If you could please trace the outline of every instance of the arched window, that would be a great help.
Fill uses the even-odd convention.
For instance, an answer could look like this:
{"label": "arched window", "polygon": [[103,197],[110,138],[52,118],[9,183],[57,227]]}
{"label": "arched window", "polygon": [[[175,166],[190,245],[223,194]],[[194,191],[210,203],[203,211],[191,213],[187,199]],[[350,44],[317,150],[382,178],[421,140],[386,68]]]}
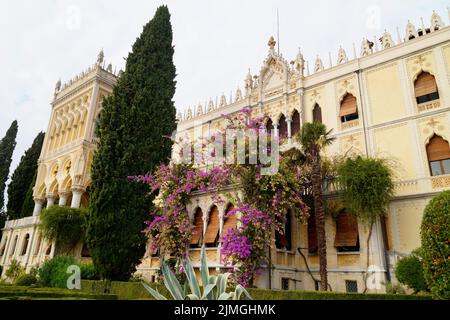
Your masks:
{"label": "arched window", "polygon": [[50,244],[47,248],[46,253],[45,251],[45,255],[47,255],[47,256],[51,254],[52,246],[52,244]]}
{"label": "arched window", "polygon": [[310,254],[316,254],[318,250],[318,244],[316,227],[314,210],[312,210],[309,217],[307,222],[308,226],[308,250]]}
{"label": "arched window", "polygon": [[300,130],[300,115],[298,111],[296,109],[292,115],[291,130],[292,137],[293,136],[295,136]]}
{"label": "arched window", "polygon": [[[221,234],[221,238],[227,235],[227,234],[229,230],[237,227],[237,218],[236,213],[224,218],[224,223]],[[231,203],[230,205],[228,205],[225,215],[234,209],[234,207]]]}
{"label": "arched window", "polygon": [[35,249],[34,254],[36,257],[39,254],[42,240],[41,236],[39,234],[38,239],[39,240],[37,240]]}
{"label": "arched window", "polygon": [[10,256],[13,256],[15,252],[16,247],[18,239],[18,235],[16,235],[14,239],[13,244],[10,251]]}
{"label": "arched window", "polygon": [[273,123],[271,119],[269,118],[266,124],[266,128],[267,134],[271,135],[272,133],[273,127]]}
{"label": "arched window", "polygon": [[292,229],[291,211],[289,210],[286,215],[286,220],[283,226],[283,233],[281,233],[277,231],[276,234],[276,239],[275,243],[277,248],[280,249],[285,249],[289,251],[292,247],[292,236],[291,227]]}
{"label": "arched window", "polygon": [[417,104],[420,104],[439,99],[439,95],[437,85],[434,76],[427,72],[422,72],[417,78],[414,83],[415,95]]}
{"label": "arched window", "polygon": [[196,212],[195,212],[193,224],[194,226],[193,232],[193,236],[190,243],[191,247],[200,247],[201,244],[203,239],[203,213],[201,209],[202,208],[197,208]]}
{"label": "arched window", "polygon": [[335,246],[338,252],[354,252],[360,250],[359,238],[358,227],[357,219],[353,216],[347,213],[344,208],[338,216],[336,220],[336,227]]}
{"label": "arched window", "polygon": [[430,140],[426,148],[431,174],[433,176],[443,175],[446,174],[450,174],[450,147],[448,142],[438,135],[434,135]]}
{"label": "arched window", "polygon": [[358,119],[357,102],[356,98],[351,94],[347,93],[341,102],[340,108],[340,112],[341,122],[343,123]]}
{"label": "arched window", "polygon": [[3,256],[5,252],[7,243],[8,242],[8,238],[7,236],[3,239],[5,239],[0,250],[0,256]]}
{"label": "arched window", "polygon": [[219,214],[217,206],[213,206],[210,211],[208,224],[206,232],[204,238],[203,242],[206,246],[211,247],[217,247],[219,238],[219,231],[220,227]]}
{"label": "arched window", "polygon": [[28,234],[26,234],[23,241],[21,253],[22,256],[26,254],[28,246],[30,235]]}
{"label": "arched window", "polygon": [[322,114],[320,106],[316,103],[313,109],[313,120],[314,122],[318,122],[322,123]]}
{"label": "arched window", "polygon": [[283,138],[287,138],[288,136],[288,129],[286,119],[284,115],[282,115],[279,120],[279,137]]}

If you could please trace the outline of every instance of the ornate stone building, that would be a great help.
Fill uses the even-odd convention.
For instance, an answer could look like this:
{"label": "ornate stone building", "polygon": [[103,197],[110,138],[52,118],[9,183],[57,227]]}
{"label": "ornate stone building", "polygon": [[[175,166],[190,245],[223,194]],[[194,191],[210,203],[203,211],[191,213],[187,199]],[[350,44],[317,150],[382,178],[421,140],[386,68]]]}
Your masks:
{"label": "ornate stone building", "polygon": [[[74,208],[86,207],[89,199],[88,190],[90,182],[90,168],[94,151],[96,147],[95,127],[97,118],[101,110],[101,103],[103,96],[110,94],[118,77],[113,73],[111,64],[105,68],[103,50],[99,55],[95,64],[63,85],[58,81],[55,88],[50,118],[38,164],[38,172],[33,194],[35,205],[32,215],[22,219],[7,221],[3,230],[0,248],[0,264],[5,272],[12,260],[16,259],[28,270],[55,255],[55,245],[42,239],[38,231],[39,217],[42,208],[55,204],[70,206]],[[88,256],[87,250],[80,245],[76,252],[79,257]]]}
{"label": "ornate stone building", "polygon": [[[233,96],[220,98],[187,110],[178,116],[177,137],[189,135],[193,139],[196,131],[205,136],[223,127],[222,114],[231,114],[250,106],[256,115],[266,113],[270,116],[265,125],[276,134],[288,136],[288,145],[294,145],[293,137],[305,122],[320,121],[333,130],[336,142],[325,151],[328,156],[350,153],[386,157],[395,161],[395,198],[390,204],[387,218],[376,223],[370,244],[370,263],[374,272],[371,276],[375,283],[369,291],[384,292],[384,286],[376,287],[377,282],[395,281],[393,269],[398,258],[408,254],[420,245],[419,230],[424,207],[433,196],[450,187],[450,27],[445,26],[439,15],[433,12],[429,25],[417,28],[409,21],[402,37],[398,29],[396,39],[387,31],[372,42],[364,38],[359,54],[354,45],[352,56],[340,47],[334,61],[327,68],[319,56],[310,67],[300,51],[293,61],[286,60],[275,48],[275,40],[270,38],[268,54],[259,72],[254,75],[249,72],[246,77],[244,90],[238,89]],[[0,264],[6,269],[14,257],[29,268],[40,263],[54,254],[54,247],[40,239],[36,231],[41,207],[54,203],[76,207],[85,205],[88,200],[89,170],[95,145],[94,128],[96,119],[101,109],[101,97],[110,93],[116,79],[111,67],[104,69],[102,53],[96,65],[64,86],[57,85],[52,106],[52,112],[39,163],[38,176],[34,192],[36,206],[32,217],[7,222],[0,243]],[[286,234],[284,239],[274,239],[274,245],[270,252],[272,268],[266,268],[257,281],[258,287],[275,289],[314,290],[317,286],[319,264],[314,223],[301,224],[291,217],[285,226]],[[352,220],[344,211],[336,218],[326,217],[329,282],[334,291],[362,291],[364,287],[363,276],[366,269],[366,244],[367,230],[361,222]],[[199,266],[200,244],[205,242],[212,272],[220,272],[224,267],[220,262],[220,246],[219,235],[229,227],[240,222],[224,220],[224,216],[231,204],[215,204],[209,194],[198,192],[191,199],[188,209],[193,222],[203,232],[193,240],[190,254],[195,266]],[[147,252],[137,272],[151,280],[155,278],[159,269],[159,259],[155,253]]]}
{"label": "ornate stone building", "polygon": [[[331,57],[329,67],[325,67],[321,57],[316,58],[311,71],[301,52],[290,62],[275,50],[275,42],[272,37],[269,42],[269,52],[259,72],[253,75],[249,72],[245,79],[245,90],[237,89],[235,96],[218,98],[204,105],[187,108],[184,114],[179,113],[178,137],[190,137],[191,141],[224,128],[223,114],[233,114],[245,107],[251,107],[255,115],[268,114],[267,129],[288,137],[291,146],[295,143],[292,138],[305,122],[320,121],[333,131],[336,142],[325,151],[328,156],[352,153],[391,159],[395,164],[395,198],[390,204],[387,218],[376,223],[370,242],[370,264],[369,291],[383,293],[387,281],[395,282],[394,267],[397,260],[420,246],[420,225],[424,207],[433,196],[450,187],[450,27],[445,26],[439,15],[433,11],[429,26],[418,29],[409,21],[403,37],[397,32],[397,40],[387,31],[373,42],[363,39],[359,55],[353,47],[353,59],[340,47],[333,63]],[[308,224],[300,224],[292,216],[285,225],[286,235],[283,239],[275,239],[270,254],[272,268],[267,268],[257,280],[258,288],[313,290],[318,287],[319,265],[314,219],[310,219]],[[367,228],[359,221],[353,221],[344,210],[337,218],[328,216],[326,221],[329,282],[334,291],[362,291],[364,287],[364,274],[367,264]],[[219,272],[224,267],[220,262],[220,245],[219,236],[235,223],[223,218],[231,204],[214,204],[210,194],[200,192],[191,198],[188,209],[193,222],[203,233],[194,239],[190,255],[195,265],[199,265],[200,245],[203,239],[213,271]],[[151,279],[158,268],[158,259],[148,254],[138,271]]]}

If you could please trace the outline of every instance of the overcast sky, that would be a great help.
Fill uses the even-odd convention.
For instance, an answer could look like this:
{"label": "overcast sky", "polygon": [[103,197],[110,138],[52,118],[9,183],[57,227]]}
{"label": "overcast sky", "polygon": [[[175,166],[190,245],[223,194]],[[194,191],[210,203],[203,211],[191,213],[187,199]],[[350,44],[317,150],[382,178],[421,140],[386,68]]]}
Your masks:
{"label": "overcast sky", "polygon": [[280,19],[280,50],[286,59],[293,60],[300,46],[311,67],[316,55],[320,55],[328,67],[328,53],[331,52],[335,64],[340,44],[353,57],[352,43],[356,43],[358,55],[362,38],[367,37],[372,40],[375,35],[380,37],[385,28],[392,33],[393,39],[397,41],[396,26],[400,27],[402,38],[408,18],[420,27],[422,16],[428,28],[433,8],[440,14],[447,26],[448,22],[447,8],[449,0],[374,0],[370,1],[352,0],[276,1],[254,0],[189,0],[167,1],[126,0],[1,0],[0,18],[1,60],[0,95],[0,138],[4,135],[11,122],[17,118],[19,125],[17,144],[11,169],[12,173],[24,151],[29,147],[38,132],[46,130],[51,109],[50,105],[55,84],[60,77],[64,82],[82,71],[95,62],[98,53],[103,47],[106,63],[111,62],[118,70],[124,67],[124,60],[143,27],[153,15],[158,5],[166,3],[172,15],[177,75],[176,107],[181,110],[224,93],[228,96],[241,85],[249,67],[254,72],[258,71],[267,53],[267,43],[270,35],[276,36],[277,25],[276,12],[278,7]]}

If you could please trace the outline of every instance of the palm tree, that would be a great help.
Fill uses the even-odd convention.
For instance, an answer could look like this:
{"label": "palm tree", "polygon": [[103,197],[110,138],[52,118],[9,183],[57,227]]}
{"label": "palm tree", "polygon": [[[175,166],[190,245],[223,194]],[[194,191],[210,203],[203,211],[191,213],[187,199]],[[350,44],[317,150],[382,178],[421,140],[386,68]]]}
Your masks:
{"label": "palm tree", "polygon": [[311,123],[305,123],[302,128],[297,137],[298,141],[301,143],[303,151],[306,156],[308,162],[310,163],[312,171],[311,175],[312,189],[314,200],[315,219],[317,236],[319,261],[320,263],[320,275],[321,281],[320,286],[321,290],[326,291],[328,287],[327,272],[326,242],[325,221],[325,213],[322,195],[322,183],[321,160],[320,151],[325,147],[331,144],[336,139],[330,137],[331,130],[328,131],[325,125],[319,122],[315,122]]}

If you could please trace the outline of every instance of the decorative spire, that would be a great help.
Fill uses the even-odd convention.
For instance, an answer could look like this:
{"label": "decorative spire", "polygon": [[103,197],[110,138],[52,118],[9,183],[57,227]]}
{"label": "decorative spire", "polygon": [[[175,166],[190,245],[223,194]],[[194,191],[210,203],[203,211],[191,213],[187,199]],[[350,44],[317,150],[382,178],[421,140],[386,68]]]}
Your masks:
{"label": "decorative spire", "polygon": [[113,69],[112,71],[112,65],[110,62],[107,67],[107,71],[111,73],[112,73]]}
{"label": "decorative spire", "polygon": [[192,111],[191,107],[188,107],[187,114],[186,120],[187,118],[187,120],[192,119]]}
{"label": "decorative spire", "polygon": [[227,105],[226,97],[225,94],[222,94],[220,101],[220,103],[219,107],[223,107]]}
{"label": "decorative spire", "polygon": [[315,63],[314,72],[316,73],[324,70],[323,62],[322,61],[318,55],[317,55]]}
{"label": "decorative spire", "polygon": [[238,87],[236,91],[235,98],[235,102],[242,100],[242,93],[240,88]]}
{"label": "decorative spire", "polygon": [[346,53],[344,49],[341,47],[343,46],[341,46],[338,52],[338,59],[337,64],[340,64],[348,62],[348,58]]}
{"label": "decorative spire", "polygon": [[202,103],[199,103],[197,109],[196,116],[199,116],[203,114],[203,108],[201,104]]}
{"label": "decorative spire", "polygon": [[405,41],[408,41],[418,37],[418,35],[417,31],[415,27],[411,22],[409,19],[406,27],[405,36]]}
{"label": "decorative spire", "polygon": [[301,52],[301,48],[299,47],[298,53],[295,60],[294,61],[294,68],[302,75],[300,76],[304,76],[304,71],[305,65],[304,67],[305,61],[303,55]]}
{"label": "decorative spire", "polygon": [[382,46],[383,49],[386,49],[391,47],[394,46],[394,41],[393,43],[392,37],[389,32],[388,33],[386,29],[385,30],[382,37],[380,39]]}
{"label": "decorative spire", "polygon": [[373,44],[373,43],[369,41],[365,38],[364,37],[361,46],[361,56],[364,57],[369,55],[373,53],[373,48],[372,50]]}
{"label": "decorative spire", "polygon": [[433,10],[433,13],[431,19],[431,32],[432,32],[436,31],[445,26],[445,25],[442,20],[440,16]]}
{"label": "decorative spire", "polygon": [[248,96],[250,94],[251,90],[253,87],[253,81],[252,76],[250,70],[251,69],[248,69],[248,73],[245,80],[245,84],[246,96]]}
{"label": "decorative spire", "polygon": [[214,107],[214,103],[212,99],[210,98],[208,105],[207,111],[208,113],[213,111],[215,109]]}
{"label": "decorative spire", "polygon": [[56,84],[55,87],[54,95],[55,93],[55,96],[57,92],[58,93],[61,89],[61,79],[59,79]]}

